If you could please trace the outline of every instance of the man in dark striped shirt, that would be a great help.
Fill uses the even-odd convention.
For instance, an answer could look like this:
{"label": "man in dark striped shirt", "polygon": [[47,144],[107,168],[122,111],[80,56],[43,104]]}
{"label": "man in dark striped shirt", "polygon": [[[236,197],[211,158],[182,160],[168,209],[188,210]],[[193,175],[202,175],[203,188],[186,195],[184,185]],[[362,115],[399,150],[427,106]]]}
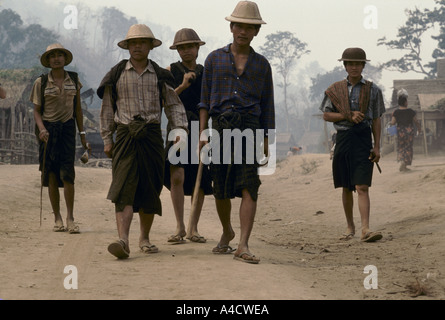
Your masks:
{"label": "man in dark striped shirt", "polygon": [[[208,121],[211,116],[212,122],[212,130],[217,131],[212,137],[220,135],[220,154],[225,158],[228,148],[232,151],[232,147],[224,146],[224,130],[237,130],[254,133],[246,141],[243,147],[242,164],[237,163],[232,152],[230,164],[223,161],[219,162],[212,158],[211,168],[214,185],[214,193],[218,214],[223,227],[223,233],[217,247],[213,248],[213,253],[224,254],[235,251],[235,259],[250,263],[258,263],[259,259],[249,251],[248,242],[252,229],[257,206],[258,190],[261,183],[258,174],[258,161],[251,163],[247,160],[250,147],[254,144],[255,155],[257,147],[261,147],[260,153],[268,154],[268,132],[275,129],[275,115],[272,74],[270,65],[266,58],[256,52],[251,48],[250,43],[259,32],[261,24],[265,23],[261,17],[256,3],[249,1],[240,1],[231,16],[227,17],[233,36],[233,42],[225,47],[214,51],[206,58],[203,79],[201,101],[198,107],[200,111],[200,133],[207,129]],[[241,197],[240,214],[241,235],[238,247],[236,251],[229,246],[229,242],[236,236],[230,222],[231,200],[235,197]],[[258,134],[264,135],[264,143],[260,146],[255,142]]]}

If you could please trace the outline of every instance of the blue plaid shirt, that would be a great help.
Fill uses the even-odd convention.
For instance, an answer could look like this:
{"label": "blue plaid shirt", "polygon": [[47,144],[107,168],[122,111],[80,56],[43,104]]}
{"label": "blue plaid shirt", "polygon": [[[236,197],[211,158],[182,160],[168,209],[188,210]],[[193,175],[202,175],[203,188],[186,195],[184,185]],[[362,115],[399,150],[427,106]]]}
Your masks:
{"label": "blue plaid shirt", "polygon": [[251,114],[260,118],[261,130],[275,129],[275,115],[272,72],[271,67],[266,58],[255,52],[252,48],[244,70],[243,74],[239,76],[236,70],[234,57],[230,50],[230,44],[225,47],[218,49],[210,53],[205,62],[205,66],[202,84],[201,101],[198,106],[199,109],[204,108],[208,110],[210,116],[215,116],[229,110]]}

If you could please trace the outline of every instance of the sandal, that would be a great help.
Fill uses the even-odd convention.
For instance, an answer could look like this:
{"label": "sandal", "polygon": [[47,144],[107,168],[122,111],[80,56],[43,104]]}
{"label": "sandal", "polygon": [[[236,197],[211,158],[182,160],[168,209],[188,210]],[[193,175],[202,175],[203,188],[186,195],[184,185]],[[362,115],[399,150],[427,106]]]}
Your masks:
{"label": "sandal", "polygon": [[141,252],[148,254],[157,253],[159,252],[159,250],[156,246],[149,243],[150,242],[146,242],[142,244],[141,243],[140,248]]}
{"label": "sandal", "polygon": [[66,230],[64,226],[55,225],[53,228],[53,232],[65,232]]}
{"label": "sandal", "polygon": [[200,243],[206,243],[206,239],[202,236],[198,235],[193,235],[193,236],[186,238],[189,240],[193,242]]}
{"label": "sandal", "polygon": [[113,255],[119,259],[125,259],[129,257],[129,250],[127,250],[127,246],[124,240],[119,240],[112,243],[108,246],[108,251]]}
{"label": "sandal", "polygon": [[70,234],[79,234],[80,232],[79,226],[74,224],[73,225],[67,228],[67,230],[69,233]]}
{"label": "sandal", "polygon": [[380,232],[368,232],[362,237],[361,241],[366,242],[374,242],[379,240],[382,239],[383,236],[382,235]]}
{"label": "sandal", "polygon": [[252,264],[258,264],[260,261],[261,260],[254,255],[248,252],[242,252],[241,254],[237,255],[234,256],[234,259],[240,261]]}
{"label": "sandal", "polygon": [[339,238],[339,240],[346,241],[351,240],[354,236],[356,234],[352,233],[347,233],[349,234],[344,234],[343,236]]}
{"label": "sandal", "polygon": [[183,236],[182,236],[178,234],[179,235],[173,235],[169,237],[168,242],[173,245],[176,244],[182,244],[186,242],[186,240],[184,240]]}
{"label": "sandal", "polygon": [[236,250],[234,249],[228,245],[226,245],[220,246],[218,243],[217,247],[216,247],[212,249],[212,253],[217,254],[230,254]]}

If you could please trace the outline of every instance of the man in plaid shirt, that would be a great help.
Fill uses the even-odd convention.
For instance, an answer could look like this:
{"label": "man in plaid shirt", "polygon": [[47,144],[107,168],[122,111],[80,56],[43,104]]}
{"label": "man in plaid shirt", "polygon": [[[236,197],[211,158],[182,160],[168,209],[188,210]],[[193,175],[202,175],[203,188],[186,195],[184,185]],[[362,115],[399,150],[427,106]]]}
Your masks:
{"label": "man in plaid shirt", "polygon": [[[162,106],[173,129],[181,129],[186,134],[188,123],[183,104],[169,82],[175,83],[171,73],[161,68],[153,61],[147,58],[149,53],[153,48],[161,45],[161,41],[155,38],[150,29],[145,25],[132,25],[125,39],[118,43],[119,47],[128,49],[131,57],[129,61],[123,60],[105,76],[98,90],[99,97],[103,97],[100,119],[101,123],[101,135],[104,142],[104,151],[112,160],[112,181],[107,198],[115,204],[116,217],[119,239],[108,246],[108,251],[119,259],[129,258],[129,232],[134,212],[139,212],[141,232],[139,239],[139,248],[145,253],[157,253],[159,248],[150,243],[149,235],[155,214],[162,215],[162,207],[160,198],[164,177],[164,144],[160,127]],[[118,81],[115,81],[116,67],[123,66]],[[113,133],[116,133],[116,138],[113,142]]]}
{"label": "man in plaid shirt", "polygon": [[[268,156],[268,130],[275,130],[275,111],[274,107],[272,73],[269,62],[261,55],[257,53],[251,48],[250,43],[259,32],[261,24],[265,23],[261,17],[256,3],[249,1],[240,1],[231,16],[225,19],[231,22],[231,31],[233,35],[233,42],[225,47],[214,51],[207,57],[203,77],[201,101],[199,105],[200,113],[200,131],[203,132],[207,127],[209,118],[212,117],[212,129],[218,131],[221,146],[220,153],[223,157],[227,147],[223,145],[223,130],[228,129],[232,130],[253,131],[254,135],[264,129],[264,154]],[[258,263],[259,259],[250,252],[248,242],[252,229],[257,206],[258,190],[261,183],[258,174],[258,165],[256,161],[252,164],[247,161],[248,155],[249,143],[255,144],[256,136],[252,140],[246,139],[246,145],[243,149],[243,164],[234,164],[233,154],[229,164],[220,164],[213,160],[211,164],[212,177],[214,182],[214,193],[217,211],[223,228],[223,233],[217,247],[213,248],[213,253],[220,254],[226,254],[235,251],[234,258],[241,261],[251,263]],[[230,222],[231,206],[231,199],[235,197],[241,197],[240,214],[241,231],[239,244],[236,251],[229,246],[229,242],[236,236]]]}

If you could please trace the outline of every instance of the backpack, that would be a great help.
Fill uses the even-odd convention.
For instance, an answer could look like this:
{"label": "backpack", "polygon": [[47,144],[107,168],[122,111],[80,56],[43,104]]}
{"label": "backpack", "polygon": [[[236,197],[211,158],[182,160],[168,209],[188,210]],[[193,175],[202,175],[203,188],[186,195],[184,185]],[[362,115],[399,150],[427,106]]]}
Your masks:
{"label": "backpack", "polygon": [[[44,111],[45,98],[44,95],[48,80],[48,74],[42,74],[40,75],[41,81],[41,103],[40,114],[43,115]],[[76,90],[76,94],[73,100],[73,116],[75,119],[76,115],[76,111],[75,113],[77,102],[77,98],[78,80],[78,76],[77,72],[67,71],[69,76],[74,83],[75,85]],[[35,133],[38,143],[40,140],[39,135],[40,131],[38,128],[37,124],[35,124]]]}
{"label": "backpack", "polygon": [[[129,59],[123,59],[109,71],[103,79],[98,89],[97,90],[97,94],[101,100],[103,98],[105,87],[111,85],[112,89],[113,109],[115,113],[117,109],[116,100],[117,102],[117,92],[116,85]],[[167,84],[174,88],[175,84],[174,78],[170,71],[160,67],[154,61],[150,60],[150,61],[154,68],[158,81],[158,88],[160,93],[162,93],[163,84]],[[162,98],[162,94],[160,94],[160,101],[161,109],[163,104]]]}

